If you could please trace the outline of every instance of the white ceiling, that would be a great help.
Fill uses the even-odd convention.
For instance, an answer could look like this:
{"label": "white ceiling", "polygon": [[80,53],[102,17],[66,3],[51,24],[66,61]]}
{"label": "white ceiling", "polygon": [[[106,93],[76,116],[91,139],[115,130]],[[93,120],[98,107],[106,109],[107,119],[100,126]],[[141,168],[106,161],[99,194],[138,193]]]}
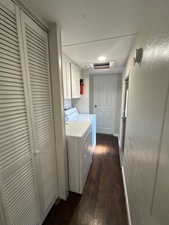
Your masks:
{"label": "white ceiling", "polygon": [[40,15],[45,20],[49,23],[56,21],[62,26],[62,33],[63,51],[78,64],[83,66],[89,63],[97,62],[97,57],[101,55],[106,55],[109,60],[116,60],[116,66],[120,68],[125,65],[134,37],[133,34],[137,32],[140,20],[142,16],[142,6],[140,5],[142,1],[138,0],[67,0],[24,0],[24,2]]}
{"label": "white ceiling", "polygon": [[96,42],[89,43],[85,44],[72,46],[64,47],[63,46],[63,50],[65,54],[70,56],[73,60],[83,67],[90,64],[99,62],[97,59],[97,57],[102,55],[107,57],[107,61],[115,61],[114,65],[113,63],[114,72],[122,72],[124,66],[133,42],[133,37],[134,36],[123,39],[113,39]]}

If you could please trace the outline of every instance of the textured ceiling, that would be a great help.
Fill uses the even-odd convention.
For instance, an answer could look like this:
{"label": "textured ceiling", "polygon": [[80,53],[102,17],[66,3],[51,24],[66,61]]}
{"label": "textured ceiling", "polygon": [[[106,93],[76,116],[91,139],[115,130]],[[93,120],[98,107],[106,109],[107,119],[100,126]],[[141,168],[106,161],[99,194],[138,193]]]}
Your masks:
{"label": "textured ceiling", "polygon": [[41,16],[48,23],[56,21],[62,26],[62,33],[63,51],[77,63],[83,66],[88,63],[94,63],[99,55],[106,55],[109,59],[118,61],[116,65],[121,66],[125,64],[131,46],[134,38],[133,34],[137,32],[142,14],[142,8],[140,0],[102,0],[22,0]]}
{"label": "textured ceiling", "polygon": [[107,61],[115,61],[114,66],[117,70],[117,66],[121,68],[125,65],[130,49],[134,39],[134,36],[131,36],[131,37],[112,39],[101,41],[84,44],[72,46],[63,47],[63,50],[65,54],[70,56],[73,60],[83,67],[92,63],[96,63],[98,62],[97,57],[101,55],[103,55],[107,57]]}

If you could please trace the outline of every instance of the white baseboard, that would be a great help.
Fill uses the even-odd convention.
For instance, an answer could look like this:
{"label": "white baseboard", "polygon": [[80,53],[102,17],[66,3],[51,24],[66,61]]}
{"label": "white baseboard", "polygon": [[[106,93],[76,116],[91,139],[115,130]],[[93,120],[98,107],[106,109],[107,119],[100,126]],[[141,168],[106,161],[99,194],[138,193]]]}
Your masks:
{"label": "white baseboard", "polygon": [[125,167],[121,166],[122,170],[122,175],[124,187],[125,197],[126,205],[127,209],[128,223],[130,225],[132,225],[131,219],[131,215],[130,210],[128,196],[127,187],[125,175],[124,168]]}

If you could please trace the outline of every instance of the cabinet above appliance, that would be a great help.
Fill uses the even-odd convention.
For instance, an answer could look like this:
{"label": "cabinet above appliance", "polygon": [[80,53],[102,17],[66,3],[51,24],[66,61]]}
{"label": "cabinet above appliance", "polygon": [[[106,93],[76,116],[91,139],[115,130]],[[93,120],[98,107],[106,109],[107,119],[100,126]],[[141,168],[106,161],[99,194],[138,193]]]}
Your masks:
{"label": "cabinet above appliance", "polygon": [[68,58],[67,57],[63,55],[62,59],[63,75],[63,79],[64,95],[64,99],[76,99],[80,98],[80,76],[81,70],[79,66],[78,66]]}

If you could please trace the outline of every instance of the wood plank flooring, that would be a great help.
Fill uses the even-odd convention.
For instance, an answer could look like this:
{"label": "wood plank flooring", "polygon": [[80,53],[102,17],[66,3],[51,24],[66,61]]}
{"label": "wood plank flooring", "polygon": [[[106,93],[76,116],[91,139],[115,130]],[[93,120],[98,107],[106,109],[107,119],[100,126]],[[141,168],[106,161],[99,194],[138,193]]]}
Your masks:
{"label": "wood plank flooring", "polygon": [[47,217],[43,225],[69,225],[74,212],[78,205],[81,198],[81,195],[70,192],[67,201],[65,201],[61,200],[61,201],[58,205],[54,205]]}
{"label": "wood plank flooring", "polygon": [[[54,207],[43,225],[128,225],[127,217],[123,187],[122,178],[119,159],[118,144],[117,138],[116,138],[111,135],[107,135],[99,134],[97,137],[97,146],[93,158],[93,162],[83,194],[80,200],[79,196],[75,195],[65,203],[66,207],[63,207],[63,202],[60,206]],[[61,206],[61,211],[58,211]],[[75,198],[77,200],[72,200]],[[67,212],[70,210],[70,213]]]}

